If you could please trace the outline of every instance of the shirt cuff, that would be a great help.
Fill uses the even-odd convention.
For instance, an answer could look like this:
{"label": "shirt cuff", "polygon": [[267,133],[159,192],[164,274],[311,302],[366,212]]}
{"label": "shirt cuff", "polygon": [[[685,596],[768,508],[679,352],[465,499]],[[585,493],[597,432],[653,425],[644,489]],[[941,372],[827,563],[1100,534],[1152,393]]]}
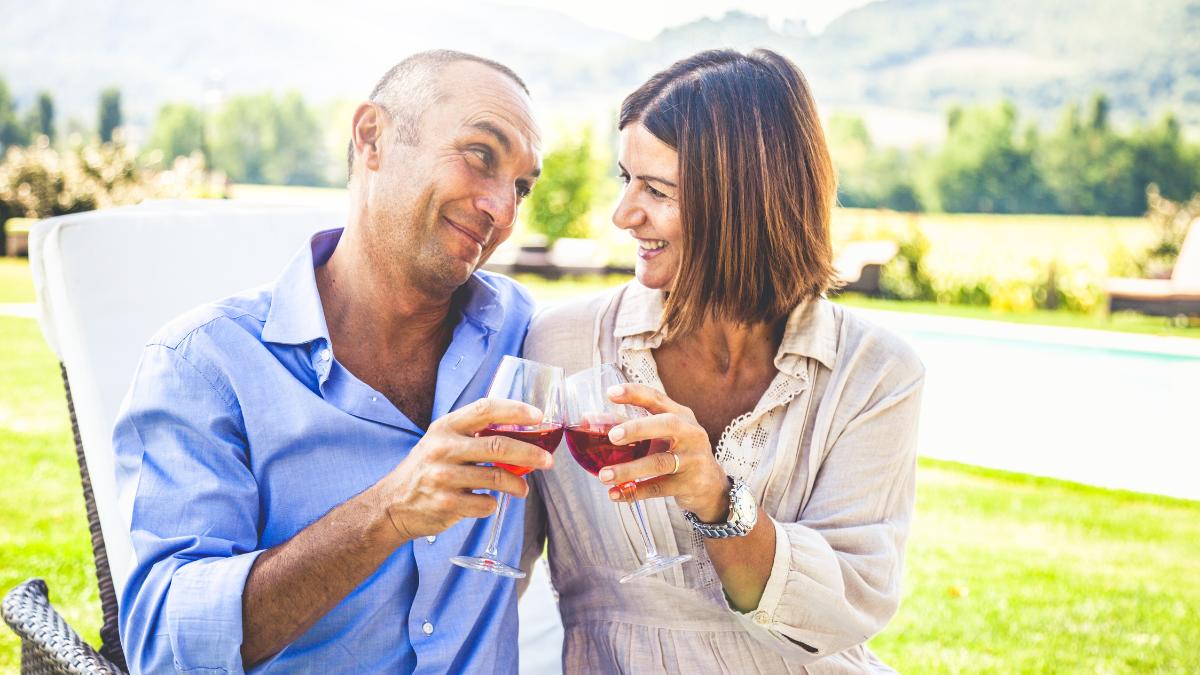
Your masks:
{"label": "shirt cuff", "polygon": [[242,597],[247,577],[254,562],[262,550],[233,556],[200,559],[181,566],[174,572],[166,605],[166,619],[176,669],[182,672],[244,673],[240,650],[243,636],[242,613]]}

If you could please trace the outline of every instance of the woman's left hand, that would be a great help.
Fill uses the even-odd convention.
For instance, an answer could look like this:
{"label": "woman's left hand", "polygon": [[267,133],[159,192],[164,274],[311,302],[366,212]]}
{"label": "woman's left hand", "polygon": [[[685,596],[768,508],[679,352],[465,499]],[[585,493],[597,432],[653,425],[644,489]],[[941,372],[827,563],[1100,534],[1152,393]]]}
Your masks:
{"label": "woman's left hand", "polygon": [[[691,409],[677,403],[660,391],[644,385],[629,383],[611,387],[607,392],[612,402],[639,406],[650,412],[650,416],[630,420],[615,426],[609,432],[609,440],[618,445],[625,445],[639,441],[659,439],[667,441],[667,451],[652,453],[639,459],[606,467],[599,472],[600,481],[610,486],[609,497],[615,501],[672,496],[681,508],[691,512],[704,522],[722,522],[728,517],[728,477],[714,456],[707,432],[697,421]],[[617,487],[638,480],[633,489]]]}

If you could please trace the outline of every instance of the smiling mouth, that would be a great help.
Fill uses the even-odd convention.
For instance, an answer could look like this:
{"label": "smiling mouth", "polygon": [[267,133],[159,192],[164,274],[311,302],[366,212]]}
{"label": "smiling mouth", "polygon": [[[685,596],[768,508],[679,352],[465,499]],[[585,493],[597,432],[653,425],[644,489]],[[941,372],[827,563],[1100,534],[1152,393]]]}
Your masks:
{"label": "smiling mouth", "polygon": [[478,244],[481,248],[485,247],[486,243],[479,235],[447,218],[443,216],[443,218],[451,227],[460,232]]}
{"label": "smiling mouth", "polygon": [[666,247],[669,243],[664,240],[644,239],[638,239],[638,245],[640,249],[648,251],[656,251]]}

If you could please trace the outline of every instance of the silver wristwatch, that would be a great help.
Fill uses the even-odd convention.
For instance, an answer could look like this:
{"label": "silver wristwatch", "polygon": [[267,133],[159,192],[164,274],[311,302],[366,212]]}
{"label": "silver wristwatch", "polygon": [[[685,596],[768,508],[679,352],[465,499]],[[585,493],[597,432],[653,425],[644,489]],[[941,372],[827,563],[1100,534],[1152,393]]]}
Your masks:
{"label": "silver wristwatch", "polygon": [[685,511],[684,516],[698,533],[707,538],[718,539],[745,536],[753,529],[757,521],[757,505],[749,490],[742,481],[730,478],[732,485],[729,491],[729,513],[727,523],[705,523],[701,521],[692,513]]}

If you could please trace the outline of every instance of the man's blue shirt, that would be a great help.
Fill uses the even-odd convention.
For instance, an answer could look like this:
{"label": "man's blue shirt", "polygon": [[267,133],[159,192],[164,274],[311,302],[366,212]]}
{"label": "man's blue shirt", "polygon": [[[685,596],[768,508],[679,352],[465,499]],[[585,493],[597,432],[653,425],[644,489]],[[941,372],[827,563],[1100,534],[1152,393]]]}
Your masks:
{"label": "man's blue shirt", "polygon": [[[121,503],[130,518],[136,562],[120,603],[120,632],[132,671],[242,672],[242,592],[251,565],[261,552],[284,542],[335,507],[374,484],[408,455],[424,433],[387,399],[341,366],[332,350],[313,270],[331,256],[342,230],[317,233],[274,284],[203,307],[170,323],[148,343],[113,434]],[[343,601],[283,651],[254,671],[359,672],[515,672],[517,668],[517,618],[515,584],[510,580],[453,566],[449,556],[482,552],[491,520],[462,520],[446,532],[403,545]],[[460,319],[438,368],[433,419],[483,396],[502,355],[519,353],[534,305],[525,290],[505,277],[477,271],[459,292]],[[515,563],[519,556],[524,503],[514,499],[507,510],[500,546],[501,559]]]}

